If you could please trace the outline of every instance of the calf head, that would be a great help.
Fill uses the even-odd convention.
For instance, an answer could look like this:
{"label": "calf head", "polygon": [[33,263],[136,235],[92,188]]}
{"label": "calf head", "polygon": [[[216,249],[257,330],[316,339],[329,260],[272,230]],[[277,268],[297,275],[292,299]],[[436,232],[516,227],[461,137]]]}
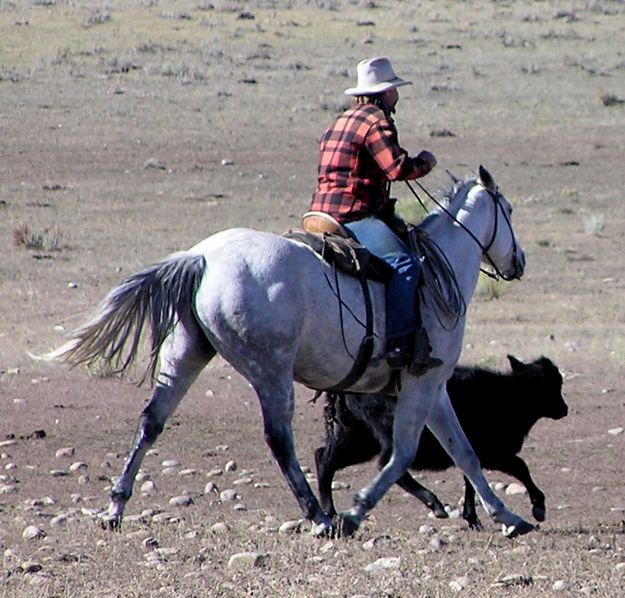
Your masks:
{"label": "calf head", "polygon": [[562,395],[563,378],[557,366],[549,359],[544,356],[527,364],[523,363],[512,355],[507,355],[509,360],[513,373],[523,377],[525,383],[530,385],[534,404],[539,406],[541,416],[556,420],[565,417],[568,413],[568,408]]}

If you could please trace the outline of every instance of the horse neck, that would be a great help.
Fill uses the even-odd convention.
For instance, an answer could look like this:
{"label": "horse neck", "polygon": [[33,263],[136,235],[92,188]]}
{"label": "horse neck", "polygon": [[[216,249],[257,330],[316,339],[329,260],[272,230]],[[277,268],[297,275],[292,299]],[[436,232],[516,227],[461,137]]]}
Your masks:
{"label": "horse neck", "polygon": [[[464,299],[468,304],[475,289],[479,275],[482,256],[482,249],[465,229],[448,215],[440,211],[430,217],[425,224],[424,228],[441,249],[448,260],[454,272]],[[485,238],[490,229],[484,210],[484,202],[475,202],[475,195],[468,192],[466,197],[455,211],[450,210],[454,217],[470,230],[483,245],[487,243]]]}

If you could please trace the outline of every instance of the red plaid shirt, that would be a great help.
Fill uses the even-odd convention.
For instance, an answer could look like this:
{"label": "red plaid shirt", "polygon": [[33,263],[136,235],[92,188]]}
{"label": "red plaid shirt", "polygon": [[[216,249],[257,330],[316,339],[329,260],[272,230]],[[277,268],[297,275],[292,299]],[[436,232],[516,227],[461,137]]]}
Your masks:
{"label": "red plaid shirt", "polygon": [[378,106],[370,104],[357,104],[345,111],[326,131],[321,139],[317,189],[313,195],[311,210],[329,213],[340,222],[347,222],[374,215],[386,220],[393,212],[393,206],[389,199],[389,182],[396,180],[411,180],[422,176],[428,172],[427,165],[419,159],[409,157],[407,152],[399,146],[397,132],[393,121]]}

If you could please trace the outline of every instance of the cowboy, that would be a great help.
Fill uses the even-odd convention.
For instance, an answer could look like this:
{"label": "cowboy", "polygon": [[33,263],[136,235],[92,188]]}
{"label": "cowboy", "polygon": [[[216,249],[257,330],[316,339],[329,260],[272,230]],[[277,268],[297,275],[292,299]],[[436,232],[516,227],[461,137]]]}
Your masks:
{"label": "cowboy", "polygon": [[395,370],[410,365],[410,371],[417,375],[440,365],[441,361],[430,356],[431,350],[426,332],[417,320],[417,288],[420,272],[420,262],[411,253],[395,231],[402,222],[394,213],[395,200],[390,198],[390,181],[411,180],[427,175],[437,163],[435,156],[425,149],[413,158],[399,145],[397,131],[392,118],[399,97],[397,88],[412,83],[397,76],[388,58],[379,57],[361,61],[357,66],[357,86],[346,90],[345,94],[354,97],[352,105],[325,131],[321,140],[317,187],[312,199],[311,210],[329,214],[372,253],[383,259],[391,266],[392,274],[387,287],[387,363]]}

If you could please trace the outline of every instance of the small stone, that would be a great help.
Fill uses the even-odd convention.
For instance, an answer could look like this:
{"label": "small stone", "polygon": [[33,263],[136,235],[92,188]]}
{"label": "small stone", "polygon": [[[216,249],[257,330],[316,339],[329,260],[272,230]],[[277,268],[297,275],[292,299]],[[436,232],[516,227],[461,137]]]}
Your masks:
{"label": "small stone", "polygon": [[50,520],[50,525],[53,527],[60,527],[68,522],[68,518],[65,514],[59,514],[55,516]]}
{"label": "small stone", "polygon": [[215,468],[206,473],[207,477],[212,477],[219,476],[223,475],[223,470],[219,468]]}
{"label": "small stone", "polygon": [[364,542],[362,548],[367,551],[371,550],[376,547],[389,543],[391,539],[389,535],[382,535],[368,540]]}
{"label": "small stone", "polygon": [[8,484],[0,486],[0,494],[5,494],[16,493],[17,491],[17,487],[13,485]]}
{"label": "small stone", "polygon": [[45,538],[46,534],[44,530],[34,525],[32,525],[25,528],[22,534],[22,538],[29,540]]}
{"label": "small stone", "polygon": [[233,501],[241,497],[239,497],[234,489],[226,489],[220,493],[220,498],[221,502],[228,502]]}
{"label": "small stone", "polygon": [[157,548],[159,544],[157,539],[151,536],[148,536],[142,540],[142,545],[145,549],[150,550]]}
{"label": "small stone", "polygon": [[174,468],[180,465],[178,461],[173,459],[168,459],[170,460],[166,460],[162,461],[162,467],[165,468]]}
{"label": "small stone", "polygon": [[424,524],[419,527],[418,532],[421,534],[431,535],[435,533],[436,533],[436,528],[433,526]]}
{"label": "small stone", "polygon": [[34,573],[42,570],[43,568],[41,564],[35,561],[29,561],[22,562],[20,566],[21,570],[25,573]]}
{"label": "small stone", "polygon": [[621,562],[620,562],[615,565],[615,569],[618,571],[625,571],[625,561]]}
{"label": "small stone", "polygon": [[278,530],[279,534],[288,534],[299,533],[301,529],[302,520],[290,520],[292,521],[287,521],[281,524]]}
{"label": "small stone", "polygon": [[186,495],[179,495],[181,496],[172,497],[169,501],[169,506],[189,506],[195,503],[190,496]]}
{"label": "small stone", "polygon": [[461,592],[469,583],[469,579],[466,575],[455,579],[449,583],[450,590],[455,593]]}
{"label": "small stone", "polygon": [[568,586],[568,585],[565,580],[558,580],[553,583],[552,588],[554,590],[559,591],[563,591],[567,590]]}
{"label": "small stone", "polygon": [[249,485],[253,483],[253,478],[250,476],[244,476],[232,481],[233,485]]}
{"label": "small stone", "polygon": [[619,426],[608,430],[608,434],[615,436],[618,435],[622,434],[624,430],[624,428]]}
{"label": "small stone", "polygon": [[224,159],[221,160],[221,165],[224,166],[229,166],[234,165],[234,162],[232,160],[224,158]]}
{"label": "small stone", "polygon": [[54,470],[50,470],[50,475],[53,477],[66,477],[68,474],[68,472],[64,470],[56,469],[52,469]]}
{"label": "small stone", "polygon": [[88,468],[87,464],[83,462],[73,462],[68,468],[70,472],[77,472],[75,471],[83,470]]}
{"label": "small stone", "polygon": [[512,483],[506,488],[506,492],[505,490],[506,495],[517,495],[524,494],[527,492],[525,487],[523,485],[516,483]]}
{"label": "small stone", "polygon": [[218,488],[216,484],[214,482],[210,481],[205,485],[204,490],[204,494],[218,493]]}
{"label": "small stone", "polygon": [[393,569],[399,569],[401,564],[401,557],[384,557],[378,559],[365,567],[365,571],[373,574],[377,574]]}
{"label": "small stone", "polygon": [[57,450],[55,454],[56,457],[59,458],[73,457],[75,453],[75,448],[73,447],[65,447]]}
{"label": "small stone", "polygon": [[231,460],[226,463],[224,470],[227,472],[232,472],[237,470],[237,465],[235,461]]}
{"label": "small stone", "polygon": [[177,473],[181,476],[192,476],[197,474],[197,470],[192,468],[188,468],[186,469],[182,469]]}
{"label": "small stone", "polygon": [[232,555],[229,559],[228,564],[228,568],[243,569],[259,567],[263,566],[267,559],[267,555],[259,552],[243,552]]}
{"label": "small stone", "polygon": [[429,544],[429,548],[433,551],[439,551],[443,549],[447,544],[447,542],[438,536],[434,536],[430,541]]}
{"label": "small stone", "polygon": [[152,495],[156,493],[156,487],[155,483],[151,480],[147,480],[141,485],[140,490],[142,494],[148,495]]}
{"label": "small stone", "polygon": [[212,533],[216,534],[217,535],[222,535],[230,531],[230,525],[229,527],[226,523],[220,522],[214,524],[211,528]]}

